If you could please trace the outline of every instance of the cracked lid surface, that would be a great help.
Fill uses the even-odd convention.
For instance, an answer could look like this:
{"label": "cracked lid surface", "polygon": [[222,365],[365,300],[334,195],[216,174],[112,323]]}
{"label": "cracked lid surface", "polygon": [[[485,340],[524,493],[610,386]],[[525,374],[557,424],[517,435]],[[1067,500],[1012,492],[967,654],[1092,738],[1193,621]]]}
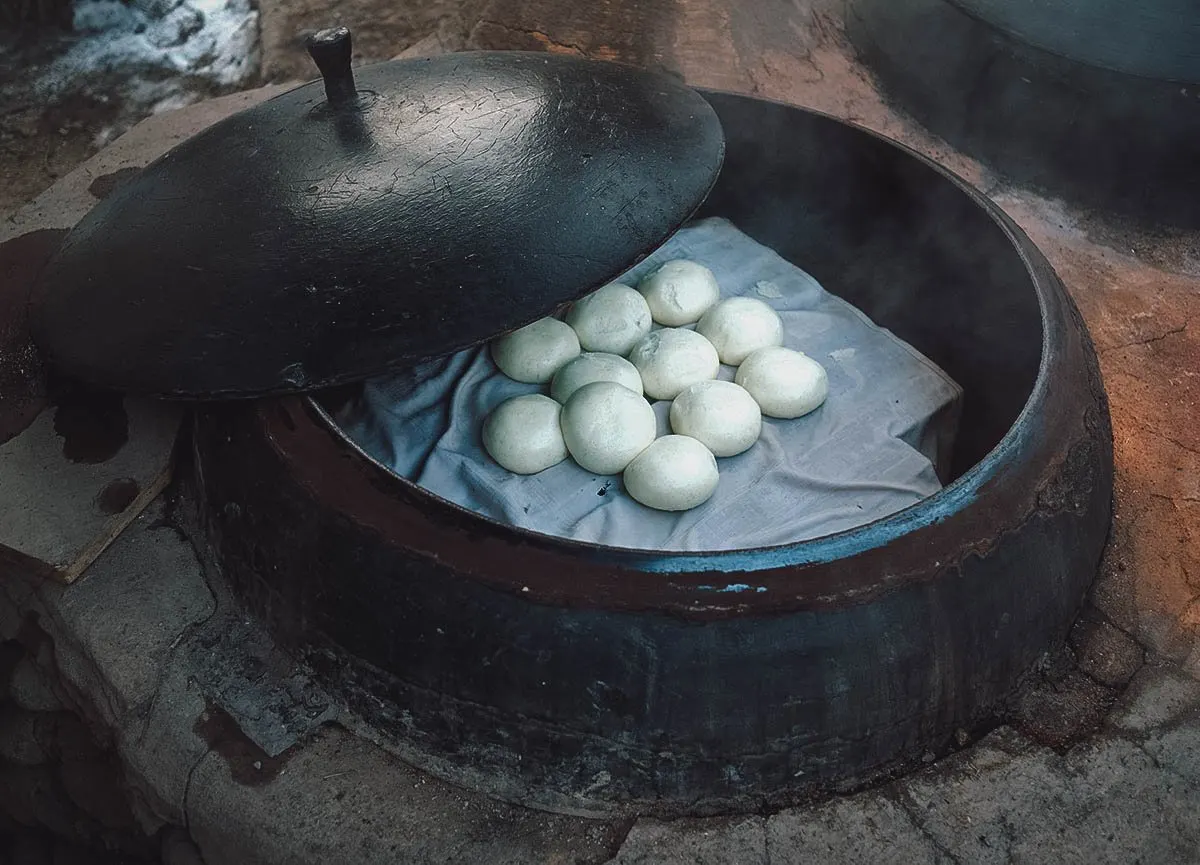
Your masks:
{"label": "cracked lid surface", "polygon": [[313,51],[325,77],[237,114],[179,145],[105,199],[79,223],[41,275],[30,310],[33,335],[46,358],[61,371],[95,385],[164,397],[219,398],[291,392],[350,382],[468,347],[530,322],[620,274],[670,235],[702,202],[720,171],[725,142],[717,117],[703,97],[673,79],[618,65],[548,54],[513,52],[466,53],[358,68],[350,78],[348,35],[343,70]]}

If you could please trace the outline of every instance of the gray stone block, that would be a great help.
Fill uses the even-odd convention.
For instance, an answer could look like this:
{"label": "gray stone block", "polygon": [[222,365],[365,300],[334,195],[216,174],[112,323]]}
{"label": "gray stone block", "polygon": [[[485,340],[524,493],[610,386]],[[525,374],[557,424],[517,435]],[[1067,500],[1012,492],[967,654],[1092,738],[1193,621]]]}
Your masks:
{"label": "gray stone block", "polygon": [[[175,405],[125,398],[123,405],[125,432],[112,431],[110,440],[73,447],[72,436],[63,434],[62,407],[46,409],[22,432],[0,446],[0,548],[9,560],[22,561],[27,569],[73,582],[120,533],[165,487],[170,475],[170,462],[182,411]],[[86,418],[75,418],[74,425],[83,431],[90,428]]]}
{"label": "gray stone block", "polygon": [[120,767],[109,760],[97,761],[66,761],[59,766],[59,776],[66,793],[75,806],[102,826],[109,830],[132,831],[137,830],[137,824],[128,804]]}
{"label": "gray stone block", "polygon": [[1185,779],[1195,785],[1200,786],[1200,712],[1194,714],[1176,728],[1156,732],[1143,744],[1143,748],[1166,770]]}
{"label": "gray stone block", "polygon": [[932,840],[919,829],[900,805],[884,796],[869,794],[852,799],[837,799],[819,808],[787,810],[769,818],[766,824],[766,839],[770,865],[807,865],[814,862],[823,865],[858,865],[862,863],[902,862],[911,865],[951,863],[950,858],[936,847]]}
{"label": "gray stone block", "polygon": [[[61,650],[59,662],[64,674],[86,693],[104,692],[117,715],[125,715],[152,700],[168,657],[189,629],[211,616],[216,606],[191,545],[172,528],[157,523],[162,514],[162,503],[157,503],[94,564],[84,579],[64,590],[51,602],[57,619],[80,657]],[[90,681],[97,674],[104,682]]]}
{"label": "gray stone block", "polygon": [[897,786],[911,804],[910,813],[940,848],[960,862],[982,865],[1017,863],[1056,863],[1060,865],[1141,862],[1163,865],[1194,865],[1200,845],[1200,812],[1193,805],[1200,800],[1200,788],[1158,769],[1149,755],[1130,742],[1114,739],[1076,748],[1063,758],[1046,749],[1003,758],[988,771],[979,771],[972,752]]}
{"label": "gray stone block", "polygon": [[26,656],[14,667],[9,686],[10,697],[15,704],[28,711],[41,712],[52,712],[64,709],[62,702],[54,691],[46,675],[34,662],[32,658]]}
{"label": "gray stone block", "polygon": [[195,728],[206,707],[204,696],[190,679],[188,670],[173,666],[161,682],[153,700],[147,708],[144,720],[128,720],[118,727],[117,747],[126,771],[126,781],[135,793],[135,814],[147,835],[157,831],[165,824],[185,825],[184,801],[193,770],[210,748],[197,734]]}
{"label": "gray stone block", "polygon": [[0,706],[0,760],[20,766],[36,766],[47,762],[48,756],[43,743],[48,737],[48,727],[52,726],[53,720],[42,714],[27,711],[12,705]]}
{"label": "gray stone block", "polygon": [[1109,623],[1102,621],[1080,621],[1071,633],[1071,642],[1078,660],[1080,670],[1105,685],[1116,688],[1124,687],[1141,667],[1144,661],[1144,652],[1132,638]]}
{"label": "gray stone block", "polygon": [[766,823],[762,817],[742,817],[725,820],[687,820],[666,823],[652,820],[642,820],[635,824],[611,865],[718,865],[722,863],[741,865],[770,865]]}
{"label": "gray stone block", "polygon": [[1200,682],[1170,668],[1148,666],[1143,668],[1131,683],[1124,700],[1123,708],[1115,712],[1111,722],[1118,728],[1132,732],[1147,732],[1179,717],[1200,703]]}
{"label": "gray stone block", "polygon": [[38,833],[24,833],[14,838],[11,853],[11,865],[54,865],[53,858],[53,841],[49,836]]}
{"label": "gray stone block", "polygon": [[605,862],[619,835],[612,824],[527,810],[472,794],[418,772],[373,745],[337,727],[327,727],[273,769],[274,778],[261,778],[254,784],[233,782],[234,772],[245,779],[252,767],[239,764],[236,736],[225,735],[223,746],[204,757],[193,774],[188,799],[188,827],[207,863],[318,865],[343,862],[358,865],[450,865],[527,865],[531,863]]}

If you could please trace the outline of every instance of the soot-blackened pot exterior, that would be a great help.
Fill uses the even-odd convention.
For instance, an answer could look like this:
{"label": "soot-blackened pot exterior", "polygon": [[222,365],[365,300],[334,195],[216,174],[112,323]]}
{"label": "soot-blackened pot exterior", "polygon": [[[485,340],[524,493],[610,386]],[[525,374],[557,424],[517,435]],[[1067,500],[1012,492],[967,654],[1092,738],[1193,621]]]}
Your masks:
{"label": "soot-blackened pot exterior", "polygon": [[[1063,640],[1095,573],[1109,525],[1112,478],[1111,431],[1096,359],[1081,319],[1048,264],[1014,224],[986,199],[910,152],[828,117],[748,98],[708,93],[730,135],[727,163],[710,205],[765,242],[780,224],[777,248],[794,258],[785,238],[809,238],[814,275],[908,339],[922,334],[885,290],[859,296],[848,270],[841,284],[819,250],[871,254],[875,237],[839,198],[825,159],[853,160],[862,173],[863,204],[936,227],[922,258],[929,282],[911,291],[944,290],[948,258],[996,247],[998,257],[970,302],[984,316],[1006,289],[1027,291],[1033,325],[1014,312],[1009,317],[1035,345],[1028,397],[1011,428],[940,493],[900,513],[853,531],[784,547],[702,555],[592,547],[503,527],[436,499],[373,463],[338,432],[317,402],[299,396],[251,405],[208,406],[196,416],[194,448],[206,530],[232,586],[283,641],[302,650],[335,692],[418,765],[470,785],[558,810],[604,811],[620,804],[667,814],[752,809],[870,780],[947,746],[959,730],[980,729],[1043,653]],[[993,331],[962,337],[951,330],[922,348],[969,379],[972,367],[959,356]],[[984,428],[990,396],[967,389],[967,400]],[[974,243],[954,234],[973,219],[980,229]],[[894,269],[897,292],[916,266]],[[881,282],[869,267],[860,275],[863,287]],[[912,256],[899,238],[878,240]],[[817,220],[801,232],[794,220]]]}

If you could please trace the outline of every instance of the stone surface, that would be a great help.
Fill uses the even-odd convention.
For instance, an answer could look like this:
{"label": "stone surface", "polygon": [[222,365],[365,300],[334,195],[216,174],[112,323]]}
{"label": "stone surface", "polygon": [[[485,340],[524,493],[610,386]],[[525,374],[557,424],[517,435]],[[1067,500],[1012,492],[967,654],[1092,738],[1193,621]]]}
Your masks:
{"label": "stone surface", "polygon": [[957,861],[976,863],[1081,863],[1116,862],[1192,863],[1200,846],[1200,813],[1194,806],[1200,788],[1158,768],[1150,756],[1132,743],[1113,739],[1077,748],[1063,758],[1041,748],[1014,758],[1007,755],[982,772],[976,760],[990,756],[971,753],[900,785],[914,816],[935,844]]}
{"label": "stone surface", "polygon": [[655,821],[640,821],[632,828],[617,855],[612,861],[614,865],[680,865],[696,863],[738,863],[742,865],[768,865],[766,821],[761,816],[731,820],[683,821],[671,823]]}
{"label": "stone surface", "polygon": [[600,863],[609,860],[621,835],[615,827],[593,821],[534,812],[468,794],[411,769],[377,747],[336,727],[327,727],[300,748],[269,784],[234,783],[226,758],[214,751],[204,758],[194,771],[188,795],[188,826],[206,861],[247,865],[288,862],[294,865],[322,865],[333,862],[378,863],[402,862],[406,865],[486,862],[491,865],[544,862],[567,863]]}
{"label": "stone surface", "polygon": [[1021,732],[1042,744],[1056,748],[1067,746],[1100,726],[1114,699],[1114,692],[1075,668],[1056,680],[1041,682],[1019,694],[1012,709],[1012,722]]}
{"label": "stone surface", "polygon": [[1147,667],[1132,682],[1126,695],[1124,708],[1116,713],[1112,723],[1120,729],[1136,733],[1143,733],[1173,721],[1200,705],[1200,684],[1196,680],[1168,669]]}
{"label": "stone surface", "polygon": [[177,407],[131,399],[102,406],[98,400],[76,399],[44,410],[23,432],[0,446],[0,475],[6,479],[0,487],[0,556],[23,561],[28,569],[42,570],[67,582],[73,581],[167,485],[181,412]]}
{"label": "stone surface", "polygon": [[1125,687],[1144,662],[1144,652],[1131,637],[1106,621],[1092,620],[1085,617],[1074,628],[1070,640],[1082,672],[1102,684],[1114,688]]}
{"label": "stone surface", "polygon": [[32,658],[25,656],[13,668],[9,685],[9,697],[19,707],[32,712],[51,712],[61,710],[63,706],[62,702],[54,691],[46,674],[38,668]]}
{"label": "stone surface", "polygon": [[1147,753],[1152,756],[1161,768],[1184,779],[1194,785],[1200,785],[1200,712],[1193,710],[1187,717],[1186,722],[1176,727],[1157,731],[1151,734],[1142,746]]}
{"label": "stone surface", "polygon": [[892,862],[943,864],[952,861],[916,825],[901,805],[882,795],[858,800],[836,800],[820,808],[785,811],[768,818],[766,845],[771,865],[798,865],[818,862],[827,865],[851,865],[878,860],[882,852]]}
{"label": "stone surface", "polygon": [[176,667],[165,672],[154,699],[146,709],[144,715],[125,721],[119,725],[117,748],[126,769],[126,779],[131,789],[135,816],[147,834],[157,832],[165,825],[186,825],[185,801],[193,770],[208,752],[208,745],[196,732],[195,725],[206,709],[205,697],[190,679],[188,670]]}
{"label": "stone surface", "polygon": [[0,706],[0,761],[20,766],[34,766],[44,764],[47,760],[46,749],[43,744],[47,737],[47,727],[52,726],[52,722],[40,713],[29,712],[13,706]]}
{"label": "stone surface", "polygon": [[173,829],[163,833],[161,856],[163,865],[205,865],[198,850],[184,829]]}
{"label": "stone surface", "polygon": [[[216,606],[192,547],[171,527],[163,523],[163,503],[157,501],[110,550],[96,561],[86,578],[55,597],[53,613],[64,632],[71,634],[73,651],[82,657],[78,666],[91,665],[105,672],[104,692],[115,718],[122,718],[147,705],[155,695],[166,659],[184,633],[212,615]],[[60,663],[69,679],[79,679],[87,673],[74,674],[66,645],[60,647]],[[87,690],[98,690],[93,683]]]}

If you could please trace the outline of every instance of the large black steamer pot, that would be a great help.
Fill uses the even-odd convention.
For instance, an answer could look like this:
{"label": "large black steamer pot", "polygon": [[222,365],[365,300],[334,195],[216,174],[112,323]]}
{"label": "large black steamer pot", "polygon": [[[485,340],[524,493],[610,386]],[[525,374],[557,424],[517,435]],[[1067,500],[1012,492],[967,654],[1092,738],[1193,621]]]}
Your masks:
{"label": "large black steamer pot", "polygon": [[553,809],[597,812],[623,806],[666,813],[753,809],[865,783],[950,747],[958,735],[984,730],[1040,657],[1063,641],[1097,568],[1109,527],[1112,484],[1111,430],[1094,351],[1079,314],[1045,259],[1008,217],[964,182],[908,149],[825,115],[748,97],[706,91],[726,133],[725,164],[701,214],[723,215],[926,354],[964,386],[961,431],[944,490],[891,517],[839,534],[781,547],[695,555],[608,548],[513,529],[461,509],[388,472],[353,444],[330,418],[350,387],[249,403],[213,403],[195,413],[195,477],[208,537],[235,592],[361,717],[417,765],[469,785]]}

